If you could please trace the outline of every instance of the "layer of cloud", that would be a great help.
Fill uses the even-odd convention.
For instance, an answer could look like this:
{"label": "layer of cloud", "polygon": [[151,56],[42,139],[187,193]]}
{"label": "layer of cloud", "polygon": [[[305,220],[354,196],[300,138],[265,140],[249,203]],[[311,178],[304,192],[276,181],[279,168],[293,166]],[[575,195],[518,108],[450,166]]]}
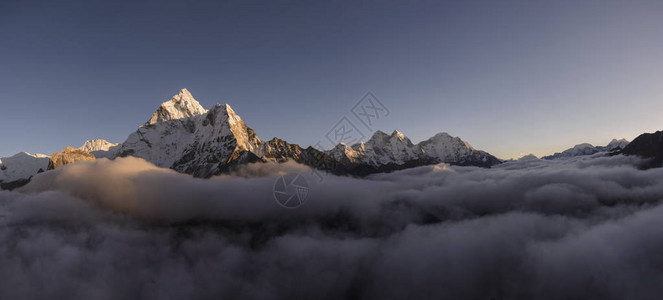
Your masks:
{"label": "layer of cloud", "polygon": [[[361,299],[445,298],[450,299],[625,299],[654,299],[663,292],[663,230],[663,169],[637,170],[638,158],[597,156],[555,161],[513,161],[491,169],[437,165],[360,178],[326,176],[320,183],[307,167],[292,163],[248,165],[233,174],[203,180],[161,169],[135,157],[77,163],[35,176],[30,184],[15,192],[0,192],[0,299],[26,298],[159,299],[282,299],[286,298]],[[274,201],[272,194],[275,178],[290,171],[305,175],[310,185],[309,200],[297,209],[284,209]]]}

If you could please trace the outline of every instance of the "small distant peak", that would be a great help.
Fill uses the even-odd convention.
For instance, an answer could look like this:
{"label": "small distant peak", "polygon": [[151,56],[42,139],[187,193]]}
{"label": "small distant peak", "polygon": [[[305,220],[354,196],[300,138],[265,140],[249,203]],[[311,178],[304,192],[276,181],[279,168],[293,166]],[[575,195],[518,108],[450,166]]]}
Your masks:
{"label": "small distant peak", "polygon": [[389,135],[384,132],[380,130],[378,130],[372,135],[371,139],[378,138],[382,138],[389,137]]}
{"label": "small distant peak", "polygon": [[428,143],[433,143],[446,142],[452,140],[453,138],[452,136],[445,132],[440,132],[431,137],[426,140],[425,140],[421,142],[425,144]]}
{"label": "small distant peak", "polygon": [[109,151],[110,148],[120,145],[116,143],[111,143],[103,139],[95,138],[96,139],[88,140],[80,147],[78,149],[89,152],[98,151]]}
{"label": "small distant peak", "polygon": [[608,149],[606,150],[611,150],[622,149],[628,145],[629,143],[629,141],[623,138],[621,139],[612,139],[611,142],[607,145],[604,147]]}
{"label": "small distant peak", "polygon": [[526,161],[539,160],[539,158],[533,154],[529,153],[531,154],[521,154],[517,159],[517,160],[522,161]]}
{"label": "small distant peak", "polygon": [[582,144],[578,144],[573,147],[575,149],[576,149],[592,148],[595,147],[591,144],[587,143],[580,143]]}
{"label": "small distant peak", "polygon": [[451,135],[446,132],[441,132],[436,134],[432,137],[451,137]]}
{"label": "small distant peak", "polygon": [[477,150],[468,142],[463,140],[459,137],[455,137],[451,135],[446,132],[441,132],[436,134],[430,138],[419,143],[418,145],[455,145],[466,148],[471,151]]}
{"label": "small distant peak", "polygon": [[453,138],[452,136],[445,132],[440,132],[429,138],[428,139],[421,142],[423,144],[436,143],[447,142],[452,140]]}
{"label": "small distant peak", "polygon": [[27,156],[33,157],[33,155],[27,152],[20,152],[18,153],[17,153],[11,156],[10,158],[29,157]]}
{"label": "small distant peak", "polygon": [[368,141],[367,144],[371,145],[382,144],[386,142],[387,142],[390,137],[390,135],[389,135],[384,132],[380,130],[377,130],[371,137]]}

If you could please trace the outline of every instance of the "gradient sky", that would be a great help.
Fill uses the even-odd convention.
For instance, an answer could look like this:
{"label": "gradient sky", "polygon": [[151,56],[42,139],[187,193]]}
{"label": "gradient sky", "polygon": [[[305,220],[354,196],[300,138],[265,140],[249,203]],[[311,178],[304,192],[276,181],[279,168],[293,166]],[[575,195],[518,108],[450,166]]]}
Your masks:
{"label": "gradient sky", "polygon": [[641,133],[663,129],[663,1],[328,1],[319,3],[312,1],[25,1],[1,0],[0,11],[0,157],[23,151],[50,154],[70,145],[78,147],[87,139],[101,138],[120,143],[152,114],[159,104],[186,86],[206,109],[216,103],[228,103],[263,140],[277,137],[305,146],[324,140],[327,132],[368,91],[372,91],[392,112],[374,127],[387,132],[399,129],[416,143],[443,130],[503,159],[527,153],[548,154],[584,142],[605,145],[613,138],[633,138]]}

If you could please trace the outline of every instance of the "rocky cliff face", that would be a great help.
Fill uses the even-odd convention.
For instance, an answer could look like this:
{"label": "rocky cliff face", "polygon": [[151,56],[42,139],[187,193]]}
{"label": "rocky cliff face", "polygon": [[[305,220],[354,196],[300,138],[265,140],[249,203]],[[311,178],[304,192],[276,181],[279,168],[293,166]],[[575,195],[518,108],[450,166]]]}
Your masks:
{"label": "rocky cliff face", "polygon": [[80,161],[86,161],[95,160],[95,156],[89,152],[77,149],[71,147],[67,147],[62,151],[51,155],[48,166],[48,170],[52,170],[65,165],[74,163]]}
{"label": "rocky cliff face", "polygon": [[233,163],[246,162],[246,163],[260,161],[261,154],[259,150],[263,143],[256,135],[228,105],[217,104],[208,111],[205,115],[189,118],[192,139],[192,143],[185,145],[181,155],[170,167],[180,172],[192,174],[199,177],[208,177],[220,173]]}

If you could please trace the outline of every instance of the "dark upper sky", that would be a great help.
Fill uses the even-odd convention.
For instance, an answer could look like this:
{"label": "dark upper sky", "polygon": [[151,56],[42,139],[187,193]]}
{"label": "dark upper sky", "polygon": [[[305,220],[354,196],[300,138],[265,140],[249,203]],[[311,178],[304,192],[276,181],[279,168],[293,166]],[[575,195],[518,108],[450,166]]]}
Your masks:
{"label": "dark upper sky", "polygon": [[144,123],[161,102],[187,87],[206,109],[216,103],[228,103],[263,140],[277,136],[291,142],[309,146],[325,139],[325,135],[367,91],[372,91],[392,112],[370,128],[390,132],[398,128],[416,143],[441,131],[460,136],[476,147],[506,159],[524,153],[545,154],[583,142],[605,144],[614,137],[631,139],[642,132],[663,129],[660,113],[663,108],[663,3],[658,1],[325,1],[93,1],[0,1],[0,157],[23,151],[49,154],[70,145],[79,146],[87,139],[101,138],[120,143],[138,126]]}

